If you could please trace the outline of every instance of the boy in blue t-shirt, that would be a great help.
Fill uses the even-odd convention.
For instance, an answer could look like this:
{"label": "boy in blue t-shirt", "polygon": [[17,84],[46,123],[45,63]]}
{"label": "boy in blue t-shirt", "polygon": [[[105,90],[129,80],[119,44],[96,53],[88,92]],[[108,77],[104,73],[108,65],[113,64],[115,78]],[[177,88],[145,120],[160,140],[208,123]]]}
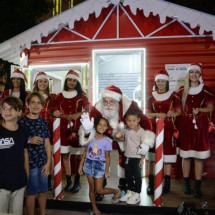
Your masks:
{"label": "boy in blue t-shirt", "polygon": [[17,98],[12,96],[7,96],[1,103],[1,113],[3,118],[2,125],[0,125],[0,213],[6,213],[22,215],[23,213],[23,207],[24,193],[27,182],[27,177],[29,173],[29,163],[27,146],[28,136],[27,131],[23,127],[18,125],[17,121],[22,114],[23,105],[21,100]]}
{"label": "boy in blue t-shirt", "polygon": [[50,134],[47,122],[44,118],[40,117],[40,113],[45,102],[44,98],[41,94],[37,92],[33,92],[26,98],[27,105],[29,109],[29,113],[25,116],[20,119],[19,124],[25,126],[28,131],[28,146],[30,169],[29,180],[27,185],[26,208],[28,215],[34,215],[35,201],[37,195],[38,195],[38,199],[40,214],[45,214],[46,206],[46,193],[48,190],[48,177],[50,169],[51,159],[51,153],[50,142],[49,138]]}

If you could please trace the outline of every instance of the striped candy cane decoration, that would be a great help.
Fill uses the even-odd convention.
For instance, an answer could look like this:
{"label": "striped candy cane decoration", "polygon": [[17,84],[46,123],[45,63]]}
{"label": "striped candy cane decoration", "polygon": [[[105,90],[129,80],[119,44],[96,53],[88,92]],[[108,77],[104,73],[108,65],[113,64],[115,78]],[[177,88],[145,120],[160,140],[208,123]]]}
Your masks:
{"label": "striped candy cane decoration", "polygon": [[161,206],[162,204],[162,194],[163,168],[163,149],[164,131],[164,119],[160,119],[160,118],[156,120],[156,139],[155,164],[155,185],[154,200],[154,204],[157,206]]}
{"label": "striped candy cane decoration", "polygon": [[54,185],[55,193],[54,191],[55,196],[53,196],[57,199],[61,199],[62,197],[62,182],[61,165],[61,153],[60,146],[61,148],[60,135],[60,118],[55,118],[53,122],[53,134],[54,152]]}

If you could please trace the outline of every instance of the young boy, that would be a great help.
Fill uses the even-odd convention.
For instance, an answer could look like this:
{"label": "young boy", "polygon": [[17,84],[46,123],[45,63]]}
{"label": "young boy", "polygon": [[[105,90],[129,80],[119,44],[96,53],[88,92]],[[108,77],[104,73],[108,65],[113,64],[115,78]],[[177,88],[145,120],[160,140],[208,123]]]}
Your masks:
{"label": "young boy", "polygon": [[23,213],[23,205],[24,193],[25,187],[27,183],[27,176],[29,173],[29,163],[27,146],[28,136],[27,131],[17,123],[18,119],[22,114],[23,105],[21,100],[15,97],[9,96],[1,101],[1,112],[3,119],[2,125],[0,125],[0,213],[6,213],[22,215]]}
{"label": "young boy", "polygon": [[122,141],[126,140],[125,141],[125,175],[127,186],[127,194],[120,198],[120,202],[125,202],[128,204],[136,204],[140,202],[140,195],[142,186],[141,169],[143,165],[145,154],[148,152],[149,148],[153,147],[153,141],[147,141],[148,137],[153,134],[152,132],[148,133],[150,131],[146,131],[139,125],[140,119],[140,112],[133,110],[129,110],[125,116],[125,121],[127,126],[124,131],[124,136],[121,131],[116,133],[116,137]]}
{"label": "young boy", "polygon": [[46,120],[40,117],[40,113],[45,102],[44,98],[41,94],[37,92],[33,92],[27,97],[26,102],[29,109],[29,113],[25,116],[20,119],[19,123],[24,126],[28,131],[28,147],[30,168],[29,179],[27,186],[26,199],[26,210],[28,215],[34,215],[36,194],[38,195],[38,199],[40,214],[45,214],[46,206],[46,193],[48,190],[48,177],[50,169],[51,158],[51,154],[48,125]]}

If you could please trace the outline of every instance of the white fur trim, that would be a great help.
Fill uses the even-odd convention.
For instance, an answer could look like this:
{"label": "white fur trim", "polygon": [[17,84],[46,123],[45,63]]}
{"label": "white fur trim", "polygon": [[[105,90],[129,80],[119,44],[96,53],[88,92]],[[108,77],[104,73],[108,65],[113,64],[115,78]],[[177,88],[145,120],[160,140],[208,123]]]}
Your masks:
{"label": "white fur trim", "polygon": [[168,99],[169,99],[173,92],[173,91],[170,90],[165,93],[160,94],[156,91],[152,92],[152,94],[156,101],[164,101]]}
{"label": "white fur trim", "polygon": [[199,70],[197,71],[201,72],[201,67],[197,65],[190,65],[189,67],[188,65],[187,72],[189,72],[191,70]]}
{"label": "white fur trim", "polygon": [[202,90],[204,86],[204,84],[200,84],[196,87],[190,87],[189,91],[189,95],[195,95],[199,94]]}
{"label": "white fur trim", "polygon": [[66,98],[70,99],[75,97],[76,95],[77,97],[77,91],[75,90],[71,91],[62,91],[62,96],[63,94],[64,98]]}
{"label": "white fur trim", "polygon": [[118,177],[121,178],[125,178],[125,169],[119,165],[118,166]]}
{"label": "white fur trim", "polygon": [[47,75],[38,75],[35,80],[35,81],[39,80],[44,79],[50,80],[49,79]]}
{"label": "white fur trim", "polygon": [[71,146],[61,146],[61,154],[65,154],[70,153],[71,149]]}
{"label": "white fur trim", "polygon": [[85,146],[89,144],[88,143],[94,139],[95,135],[96,131],[95,133],[95,129],[93,129],[90,133],[89,137],[86,138],[85,135],[84,131],[82,126],[80,126],[79,133],[79,143],[81,146]]}
{"label": "white fur trim", "polygon": [[156,81],[160,79],[162,80],[166,80],[169,81],[169,76],[162,74],[158,74],[160,75],[156,75],[155,80]]}
{"label": "white fur trim", "polygon": [[211,154],[210,150],[204,151],[197,151],[193,150],[185,151],[180,149],[180,156],[183,158],[191,158],[191,157],[199,159],[205,159],[209,158]]}
{"label": "white fur trim", "polygon": [[164,155],[163,158],[164,163],[176,163],[177,157],[177,155]]}
{"label": "white fur trim", "polygon": [[20,73],[15,72],[11,74],[11,78],[20,78],[24,79],[24,75]]}
{"label": "white fur trim", "polygon": [[75,155],[82,155],[84,151],[85,147],[78,148],[74,147],[71,147],[71,149],[70,154]]}
{"label": "white fur trim", "polygon": [[149,146],[150,148],[154,147],[155,143],[155,133],[151,131],[147,130],[146,130],[144,134],[144,136],[141,144],[145,144]]}
{"label": "white fur trim", "polygon": [[68,74],[65,79],[69,78],[72,79],[76,80],[80,82],[80,77],[77,76],[72,74]]}
{"label": "white fur trim", "polygon": [[102,94],[102,98],[107,97],[111,98],[117,101],[120,101],[122,97],[123,96],[119,93],[105,89],[103,90],[101,96]]}
{"label": "white fur trim", "polygon": [[125,150],[125,142],[121,141],[118,141],[119,149],[120,147],[121,152],[124,152]]}

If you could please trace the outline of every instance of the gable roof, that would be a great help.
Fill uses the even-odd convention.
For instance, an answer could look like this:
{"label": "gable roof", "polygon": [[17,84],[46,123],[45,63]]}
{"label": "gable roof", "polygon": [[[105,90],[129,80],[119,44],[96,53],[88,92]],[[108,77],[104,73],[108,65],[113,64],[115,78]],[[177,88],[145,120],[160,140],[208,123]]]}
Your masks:
{"label": "gable roof", "polygon": [[[120,0],[88,0],[72,8],[67,10],[62,13],[43,22],[6,41],[0,44],[0,58],[6,60],[15,64],[20,64],[20,54],[25,48],[30,49],[33,42],[41,43],[42,38],[47,36],[52,33],[65,26],[67,26],[73,30],[75,21],[84,20],[88,20],[89,16],[94,13],[97,18],[101,13],[103,8],[107,8],[111,4],[116,5],[121,4],[124,6],[129,6],[131,11],[135,16],[137,9],[142,10],[145,16],[148,17],[151,12],[154,16],[159,15],[161,24],[165,22],[167,17],[173,18],[178,20],[183,23],[188,23],[192,28],[199,27],[199,34],[200,36],[204,34],[204,32],[212,32],[212,36],[215,41],[215,16],[198,11],[161,0]],[[195,34],[192,32],[193,36]]]}

